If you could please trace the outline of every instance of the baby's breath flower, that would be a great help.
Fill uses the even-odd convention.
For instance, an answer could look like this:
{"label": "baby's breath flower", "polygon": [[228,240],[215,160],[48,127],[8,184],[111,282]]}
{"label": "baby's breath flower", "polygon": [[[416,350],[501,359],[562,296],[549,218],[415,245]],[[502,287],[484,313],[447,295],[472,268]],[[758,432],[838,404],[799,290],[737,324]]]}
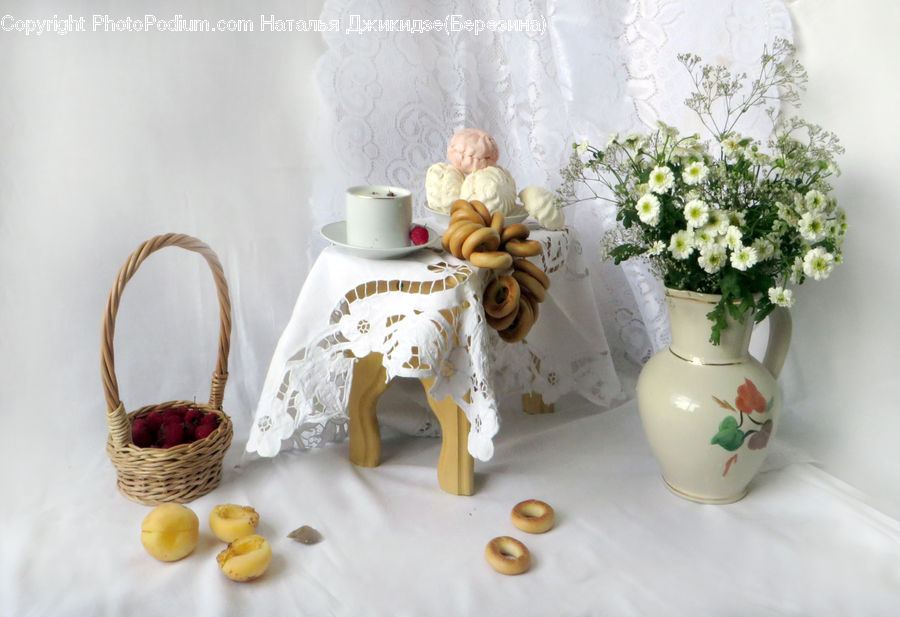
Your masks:
{"label": "baby's breath flower", "polygon": [[674,184],[674,172],[667,166],[656,166],[650,173],[648,183],[651,191],[658,194],[663,193],[671,189]]}
{"label": "baby's breath flower", "polygon": [[675,259],[683,260],[690,256],[694,249],[693,244],[693,235],[690,230],[682,230],[673,234],[670,239],[669,250]]}
{"label": "baby's breath flower", "polygon": [[693,199],[685,204],[683,212],[685,218],[687,222],[688,227],[695,228],[705,225],[709,217],[709,209],[704,201],[697,199]]}
{"label": "baby's breath flower", "polygon": [[644,223],[653,226],[657,224],[659,220],[660,204],[659,199],[655,196],[648,193],[641,197],[636,204],[636,208],[638,213],[639,219]]}
{"label": "baby's breath flower", "polygon": [[696,161],[689,164],[682,173],[682,178],[685,184],[692,186],[698,185],[706,179],[709,174],[709,168],[700,161]]}
{"label": "baby's breath flower", "polygon": [[791,283],[798,284],[802,282],[804,275],[804,260],[799,256],[795,258],[791,268],[789,279]]}
{"label": "baby's breath flower", "polygon": [[723,268],[727,261],[726,252],[724,248],[713,244],[701,247],[698,259],[698,265],[706,272],[713,275]]}
{"label": "baby's breath flower", "polygon": [[787,308],[792,307],[794,303],[793,292],[790,290],[780,286],[769,288],[768,293],[769,300],[775,305]]}
{"label": "baby's breath flower", "polygon": [[758,261],[758,256],[756,251],[753,247],[747,246],[743,246],[733,252],[730,259],[732,267],[741,271],[745,271],[756,264]]}
{"label": "baby's breath flower", "polygon": [[816,280],[823,280],[829,276],[834,265],[834,256],[821,247],[817,247],[808,251],[803,258],[803,273]]}

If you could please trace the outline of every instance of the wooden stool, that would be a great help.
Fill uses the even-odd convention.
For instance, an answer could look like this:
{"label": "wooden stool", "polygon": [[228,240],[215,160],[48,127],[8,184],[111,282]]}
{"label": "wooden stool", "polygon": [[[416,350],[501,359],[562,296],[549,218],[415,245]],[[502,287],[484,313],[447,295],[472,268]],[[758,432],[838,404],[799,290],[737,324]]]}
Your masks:
{"label": "wooden stool", "polygon": [[[381,443],[380,431],[376,415],[376,405],[379,397],[388,387],[381,354],[374,353],[358,360],[354,368],[349,401],[349,433],[351,462],[364,467],[375,467],[380,463]],[[422,378],[421,382],[426,392],[429,404],[437,417],[442,431],[442,444],[437,467],[439,486],[448,493],[459,495],[472,495],[474,491],[474,458],[468,453],[467,444],[470,425],[465,414],[450,397],[440,401],[435,400],[428,393],[434,382],[434,378]]]}
{"label": "wooden stool", "polygon": [[[381,451],[380,430],[376,414],[377,401],[390,385],[386,380],[386,371],[382,363],[382,354],[373,353],[358,360],[354,368],[349,399],[349,423],[350,459],[352,463],[365,467],[377,467],[380,461]],[[438,485],[448,493],[459,495],[472,495],[474,491],[474,460],[468,451],[467,444],[470,424],[465,414],[449,396],[442,401],[435,400],[429,392],[434,383],[434,378],[419,379],[425,390],[429,405],[440,423],[442,434],[442,444],[437,465]],[[522,396],[524,412],[531,414],[553,413],[554,406],[545,404],[540,394],[530,393]]]}

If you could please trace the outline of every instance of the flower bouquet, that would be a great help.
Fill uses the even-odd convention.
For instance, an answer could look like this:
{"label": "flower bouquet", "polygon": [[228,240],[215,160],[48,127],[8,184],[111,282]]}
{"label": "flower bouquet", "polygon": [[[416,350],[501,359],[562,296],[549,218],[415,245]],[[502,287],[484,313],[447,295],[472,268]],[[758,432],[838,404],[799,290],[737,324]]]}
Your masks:
{"label": "flower bouquet", "polygon": [[[831,195],[830,177],[840,173],[834,159],[844,151],[835,135],[798,117],[782,117],[779,103],[796,104],[807,80],[806,71],[793,57],[794,46],[780,39],[762,53],[758,75],[750,81],[746,74],[733,75],[723,66],[704,65],[696,55],[684,54],[677,57],[693,79],[694,92],[685,102],[712,136],[712,141],[703,140],[699,134],[681,135],[678,129],[661,122],[651,134],[612,135],[603,150],[585,143],[576,144],[568,166],[563,171],[563,184],[558,195],[565,204],[596,198],[615,203],[618,225],[605,240],[605,253],[617,263],[632,258],[648,259],[652,268],[668,288],[722,295],[708,317],[712,324],[710,342],[718,344],[728,316],[742,323],[749,312],[760,322],[777,306],[789,307],[794,303],[790,285],[801,285],[806,279],[823,280],[842,259],[841,245],[847,230],[846,215]],[[772,130],[766,142],[741,134],[740,123],[756,108],[764,109]]]}

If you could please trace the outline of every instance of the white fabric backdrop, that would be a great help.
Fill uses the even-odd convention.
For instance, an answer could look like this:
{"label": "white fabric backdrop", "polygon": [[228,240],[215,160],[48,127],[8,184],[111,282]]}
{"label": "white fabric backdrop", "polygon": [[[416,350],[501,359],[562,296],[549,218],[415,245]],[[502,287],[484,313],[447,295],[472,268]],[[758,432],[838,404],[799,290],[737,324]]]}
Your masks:
{"label": "white fabric backdrop", "polygon": [[[335,217],[339,203],[325,193],[362,180],[401,177],[397,161],[407,160],[399,139],[371,138],[379,149],[369,160],[395,166],[366,169],[360,160],[339,160],[354,134],[338,130],[329,119],[354,118],[349,109],[326,106],[316,92],[339,40],[298,33],[183,34],[105,33],[31,36],[0,31],[0,57],[4,58],[0,104],[0,396],[3,420],[0,486],[5,495],[23,495],[51,521],[75,495],[59,489],[98,476],[112,489],[112,471],[102,454],[106,433],[98,354],[101,311],[115,272],[136,244],[159,232],[176,231],[198,235],[219,251],[233,289],[235,334],[225,406],[235,421],[236,449],[243,445],[271,352],[320,243],[315,227]],[[892,439],[900,430],[896,409],[898,322],[888,316],[899,289],[893,246],[899,216],[891,204],[897,131],[890,105],[900,90],[892,62],[899,54],[892,28],[899,18],[897,6],[885,0],[852,9],[836,0],[791,2],[801,57],[811,71],[808,116],[838,131],[850,150],[836,188],[852,219],[844,264],[827,283],[799,292],[794,346],[782,379],[788,407],[779,440],[807,451],[825,470],[864,490],[867,499],[895,517],[900,516],[900,465]],[[678,105],[678,84],[666,81],[672,54],[689,48],[710,60],[754,60],[760,42],[792,29],[781,1],[596,3],[605,14],[586,25],[567,19],[568,11],[552,3],[536,5],[562,38],[517,40],[516,59],[533,58],[533,63],[504,63],[490,37],[465,43],[482,48],[483,87],[451,105],[436,101],[441,117],[413,117],[398,129],[422,147],[405,173],[420,171],[443,152],[443,141],[458,125],[480,124],[500,137],[502,155],[520,182],[553,184],[553,158],[562,154],[570,138],[602,138],[611,130],[628,131]],[[151,258],[125,292],[116,337],[120,387],[129,409],[168,398],[205,398],[215,356],[216,307],[213,287],[203,261],[174,249]],[[645,287],[630,287],[621,270],[594,263],[598,298],[620,368],[644,357],[651,345],[642,325],[649,322],[658,347],[660,319],[650,304],[637,308]],[[261,13],[313,20],[322,10],[321,2],[260,1],[253,8],[205,0],[192,4],[190,17],[256,19]],[[39,6],[0,0],[0,16],[47,18],[55,13],[141,15],[147,10],[139,2],[44,2]],[[569,216],[583,236],[604,226],[603,213],[581,206]],[[171,16],[188,10],[179,1],[155,2],[154,13]],[[327,10],[373,14],[368,5],[327,4]],[[506,93],[515,95],[515,106],[490,107]],[[465,64],[461,75],[473,80],[481,71]],[[389,40],[390,45],[424,44],[423,39]],[[498,93],[496,70],[506,71]],[[566,73],[566,61],[583,65]],[[536,70],[553,65],[555,76]]]}

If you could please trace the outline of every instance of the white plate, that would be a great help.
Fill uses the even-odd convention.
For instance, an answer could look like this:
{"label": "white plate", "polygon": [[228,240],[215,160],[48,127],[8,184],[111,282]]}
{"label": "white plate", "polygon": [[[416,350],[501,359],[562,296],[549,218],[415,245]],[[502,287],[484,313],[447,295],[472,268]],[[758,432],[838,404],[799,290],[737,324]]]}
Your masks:
{"label": "white plate", "polygon": [[[445,227],[449,226],[450,218],[449,214],[440,213],[431,209],[426,206],[426,210],[433,219],[440,224]],[[511,216],[506,216],[504,219],[505,224],[508,225],[525,221],[528,217],[527,213],[524,214]]]}
{"label": "white plate", "polygon": [[324,226],[321,230],[321,235],[328,241],[346,251],[358,256],[371,259],[391,259],[403,256],[434,245],[441,235],[426,225],[422,225],[429,232],[428,240],[425,244],[400,247],[387,249],[383,248],[370,248],[351,245],[346,243],[346,221],[338,221]]}

